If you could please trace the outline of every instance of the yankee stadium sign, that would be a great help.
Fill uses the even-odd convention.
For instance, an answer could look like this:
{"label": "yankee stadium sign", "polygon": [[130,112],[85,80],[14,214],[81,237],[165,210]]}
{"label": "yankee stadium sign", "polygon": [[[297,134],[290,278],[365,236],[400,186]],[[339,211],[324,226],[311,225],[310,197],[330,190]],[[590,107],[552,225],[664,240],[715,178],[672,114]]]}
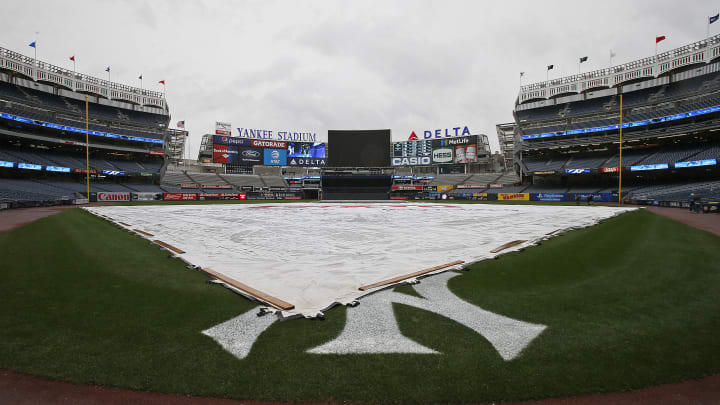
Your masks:
{"label": "yankee stadium sign", "polygon": [[308,132],[278,131],[263,129],[238,128],[239,136],[243,138],[258,139],[269,140],[290,141],[317,142],[317,134]]}

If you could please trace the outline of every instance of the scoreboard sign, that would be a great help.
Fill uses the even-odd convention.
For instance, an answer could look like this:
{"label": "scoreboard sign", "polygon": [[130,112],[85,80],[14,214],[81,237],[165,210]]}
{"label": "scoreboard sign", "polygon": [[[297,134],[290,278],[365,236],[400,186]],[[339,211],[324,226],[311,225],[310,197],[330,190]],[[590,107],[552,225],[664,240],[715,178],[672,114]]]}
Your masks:
{"label": "scoreboard sign", "polygon": [[405,166],[428,165],[432,164],[432,141],[428,140],[419,140],[415,141],[393,142],[393,153],[391,159],[391,166]]}

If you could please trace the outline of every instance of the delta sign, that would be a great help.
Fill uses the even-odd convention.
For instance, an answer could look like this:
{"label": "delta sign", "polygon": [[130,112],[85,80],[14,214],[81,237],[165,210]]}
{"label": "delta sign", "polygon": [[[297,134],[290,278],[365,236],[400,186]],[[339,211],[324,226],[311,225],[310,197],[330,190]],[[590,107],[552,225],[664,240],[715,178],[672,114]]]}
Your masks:
{"label": "delta sign", "polygon": [[[425,130],[423,132],[423,139],[438,139],[445,138],[467,136],[472,134],[467,126],[459,127],[447,128],[443,129]],[[419,140],[419,136],[413,130],[408,139],[410,141]]]}

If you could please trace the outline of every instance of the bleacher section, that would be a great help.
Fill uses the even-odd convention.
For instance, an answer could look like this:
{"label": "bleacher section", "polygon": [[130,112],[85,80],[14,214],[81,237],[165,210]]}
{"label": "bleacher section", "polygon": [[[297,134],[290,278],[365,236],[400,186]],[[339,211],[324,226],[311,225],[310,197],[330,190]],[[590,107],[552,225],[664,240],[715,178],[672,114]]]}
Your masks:
{"label": "bleacher section", "polygon": [[633,190],[632,195],[632,199],[644,200],[688,201],[691,193],[697,194],[705,201],[720,201],[720,181],[708,181],[706,182],[697,182],[682,184],[676,184],[657,186],[652,186],[644,187]]}
{"label": "bleacher section", "polygon": [[[85,125],[85,102],[0,81],[0,112],[31,119],[84,129]],[[89,125],[90,130],[144,138],[163,139],[169,116],[117,108],[89,102],[88,109],[91,121]]]}

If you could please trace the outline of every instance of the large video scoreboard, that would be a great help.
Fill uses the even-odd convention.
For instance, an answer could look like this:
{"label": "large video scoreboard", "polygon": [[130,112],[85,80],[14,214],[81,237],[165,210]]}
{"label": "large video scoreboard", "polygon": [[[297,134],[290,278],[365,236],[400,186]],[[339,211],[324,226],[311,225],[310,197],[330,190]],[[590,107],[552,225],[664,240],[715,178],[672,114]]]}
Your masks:
{"label": "large video scoreboard", "polygon": [[332,167],[387,167],[390,161],[390,154],[391,132],[388,128],[381,130],[328,130],[328,145],[332,152],[329,157],[328,161],[328,165]]}

